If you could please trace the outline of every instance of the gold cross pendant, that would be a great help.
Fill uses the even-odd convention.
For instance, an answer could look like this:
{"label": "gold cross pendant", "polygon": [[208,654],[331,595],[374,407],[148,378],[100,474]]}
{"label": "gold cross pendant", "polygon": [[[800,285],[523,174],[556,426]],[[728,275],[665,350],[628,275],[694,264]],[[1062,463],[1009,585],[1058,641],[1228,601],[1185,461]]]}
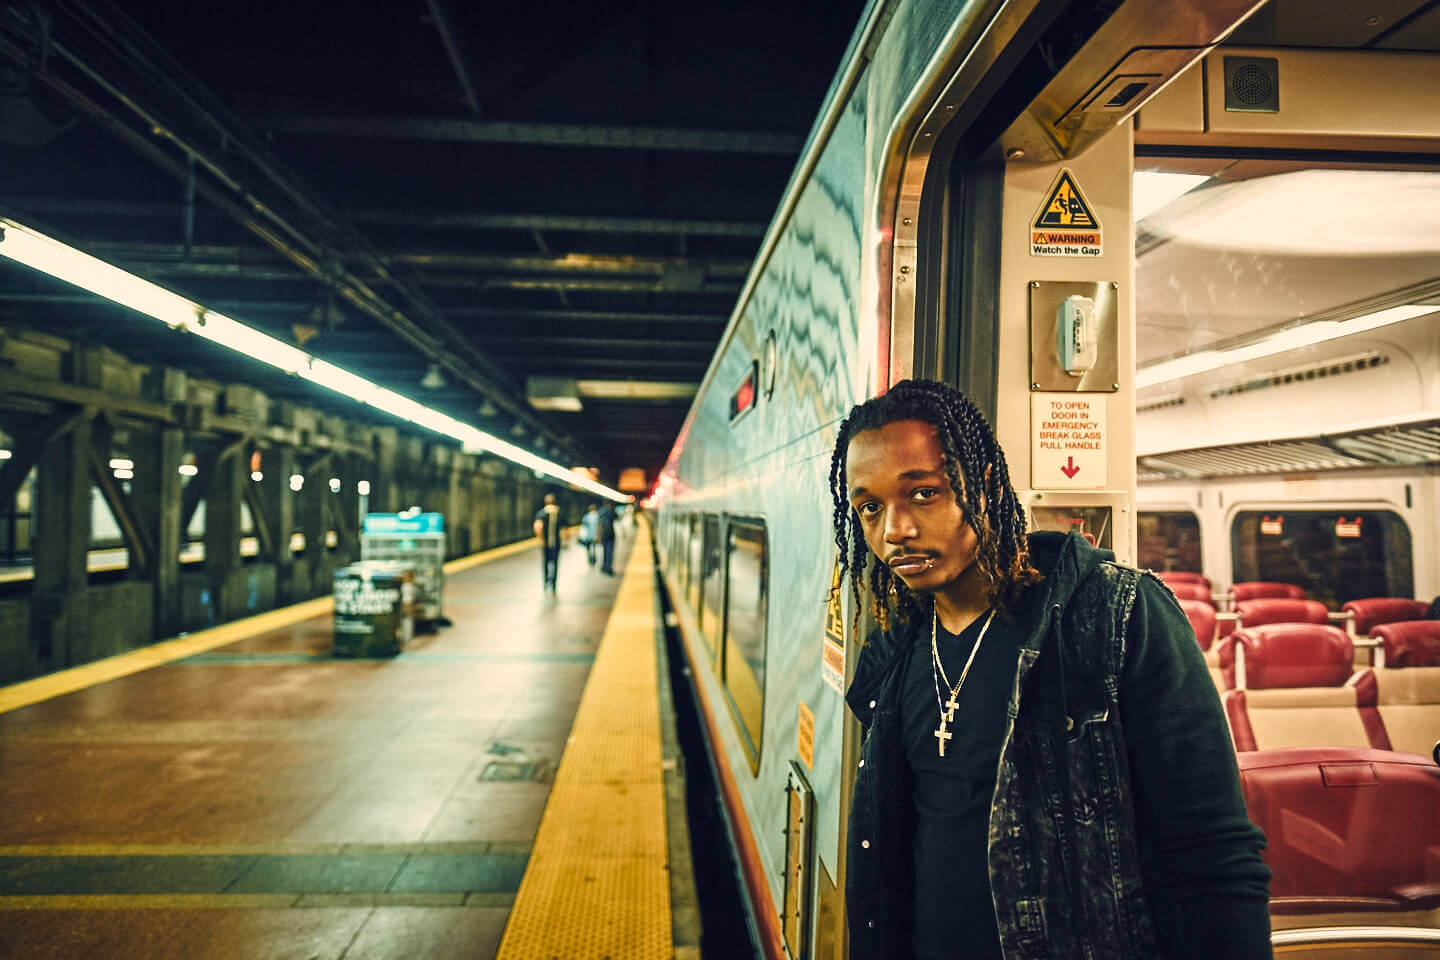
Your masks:
{"label": "gold cross pendant", "polygon": [[946,721],[942,718],[940,725],[933,733],[938,742],[939,757],[944,757],[946,741],[953,739],[953,734],[946,730]]}
{"label": "gold cross pendant", "polygon": [[953,722],[955,712],[958,707],[956,699],[956,694],[952,692],[949,699],[945,704],[945,711],[944,718],[945,722]]}

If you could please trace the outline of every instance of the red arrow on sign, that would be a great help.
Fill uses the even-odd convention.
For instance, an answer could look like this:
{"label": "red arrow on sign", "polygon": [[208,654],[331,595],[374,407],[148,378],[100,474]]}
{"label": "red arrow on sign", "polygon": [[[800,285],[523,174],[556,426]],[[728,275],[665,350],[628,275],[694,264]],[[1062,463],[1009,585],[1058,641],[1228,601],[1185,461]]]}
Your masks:
{"label": "red arrow on sign", "polygon": [[1060,470],[1069,478],[1073,478],[1079,472],[1081,468],[1073,463],[1073,456],[1067,457],[1067,464],[1060,467]]}

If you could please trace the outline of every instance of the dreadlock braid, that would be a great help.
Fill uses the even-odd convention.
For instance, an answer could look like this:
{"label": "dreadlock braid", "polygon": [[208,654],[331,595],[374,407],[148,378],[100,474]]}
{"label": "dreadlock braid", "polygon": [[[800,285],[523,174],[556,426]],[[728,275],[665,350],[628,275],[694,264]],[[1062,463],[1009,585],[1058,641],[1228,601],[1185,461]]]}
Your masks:
{"label": "dreadlock braid", "polygon": [[1010,482],[1006,462],[989,425],[977,408],[955,388],[932,380],[909,380],[896,384],[890,391],[853,408],[840,427],[831,461],[830,481],[834,513],[834,531],[842,577],[850,577],[856,628],[861,607],[861,580],[866,581],[875,620],[882,630],[889,630],[895,619],[903,623],[930,612],[932,603],[909,590],[887,565],[871,557],[857,513],[850,507],[846,486],[846,467],[849,443],[855,434],[903,420],[919,420],[935,427],[950,486],[978,542],[976,564],[990,603],[1003,614],[1012,615],[1023,588],[1041,578],[1029,561],[1025,517]]}

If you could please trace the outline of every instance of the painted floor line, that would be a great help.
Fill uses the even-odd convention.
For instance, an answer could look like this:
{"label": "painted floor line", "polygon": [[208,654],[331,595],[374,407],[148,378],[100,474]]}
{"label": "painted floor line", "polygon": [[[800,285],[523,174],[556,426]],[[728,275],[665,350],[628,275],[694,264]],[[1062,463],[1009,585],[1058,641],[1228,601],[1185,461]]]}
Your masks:
{"label": "painted floor line", "polygon": [[475,653],[403,653],[393,657],[368,658],[362,657],[335,657],[328,654],[288,653],[220,653],[208,652],[184,658],[176,665],[258,665],[282,663],[418,663],[447,664],[473,662],[498,663],[536,662],[541,663],[573,663],[592,662],[596,656],[593,652]]}
{"label": "painted floor line", "polygon": [[424,907],[508,908],[513,901],[512,893],[423,893],[266,894],[127,894],[0,896],[0,911],[41,910],[133,910],[218,909],[241,910],[266,909]]}
{"label": "painted floor line", "polygon": [[108,856],[133,857],[189,856],[351,856],[436,854],[456,855],[527,854],[531,848],[529,843],[497,841],[493,842],[349,843],[167,844],[113,843],[31,844],[0,845],[0,857],[85,857]]}
{"label": "painted floor line", "polygon": [[[254,635],[284,628],[333,610],[333,597],[319,597],[181,637],[157,642],[125,653],[0,688],[0,714],[12,711],[215,649]],[[531,539],[481,552],[446,564],[447,575],[535,548],[537,542]]]}

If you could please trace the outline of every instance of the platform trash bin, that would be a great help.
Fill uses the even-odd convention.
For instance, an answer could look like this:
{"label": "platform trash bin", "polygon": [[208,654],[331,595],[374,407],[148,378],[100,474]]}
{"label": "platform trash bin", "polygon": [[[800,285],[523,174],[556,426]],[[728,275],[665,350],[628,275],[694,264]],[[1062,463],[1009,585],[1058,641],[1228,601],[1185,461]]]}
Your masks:
{"label": "platform trash bin", "polygon": [[333,655],[339,657],[395,657],[413,638],[414,570],[402,563],[362,561],[334,571],[334,632]]}

